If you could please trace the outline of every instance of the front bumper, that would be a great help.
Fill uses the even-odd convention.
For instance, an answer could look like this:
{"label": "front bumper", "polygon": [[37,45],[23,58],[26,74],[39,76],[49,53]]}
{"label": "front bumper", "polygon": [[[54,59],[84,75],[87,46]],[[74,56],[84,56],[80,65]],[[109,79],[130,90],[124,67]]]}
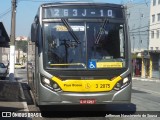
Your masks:
{"label": "front bumper", "polygon": [[39,96],[37,100],[37,104],[40,105],[54,105],[75,104],[80,104],[80,99],[94,99],[96,100],[96,104],[100,104],[115,103],[130,103],[131,99],[131,82],[129,85],[118,91],[113,90],[109,92],[99,92],[89,93],[67,92],[54,92],[40,84],[39,92]]}

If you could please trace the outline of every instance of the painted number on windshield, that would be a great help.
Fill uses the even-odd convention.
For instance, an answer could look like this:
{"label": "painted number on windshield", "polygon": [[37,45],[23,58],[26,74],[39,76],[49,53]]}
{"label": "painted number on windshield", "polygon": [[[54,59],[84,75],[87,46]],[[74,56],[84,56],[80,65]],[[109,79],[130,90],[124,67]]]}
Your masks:
{"label": "painted number on windshield", "polygon": [[110,84],[96,84],[96,88],[110,88]]}

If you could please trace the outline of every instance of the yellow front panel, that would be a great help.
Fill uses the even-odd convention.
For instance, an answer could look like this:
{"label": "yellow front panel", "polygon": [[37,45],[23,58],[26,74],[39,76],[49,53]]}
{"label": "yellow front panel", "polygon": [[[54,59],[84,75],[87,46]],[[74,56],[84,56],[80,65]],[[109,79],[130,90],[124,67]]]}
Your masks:
{"label": "yellow front panel", "polygon": [[67,80],[63,81],[59,79],[56,77],[52,77],[52,80],[58,84],[63,91],[74,92],[97,92],[108,91],[112,90],[116,83],[120,81],[121,80],[123,79],[119,76],[120,77],[117,77],[112,80],[111,81],[106,79],[92,80]]}

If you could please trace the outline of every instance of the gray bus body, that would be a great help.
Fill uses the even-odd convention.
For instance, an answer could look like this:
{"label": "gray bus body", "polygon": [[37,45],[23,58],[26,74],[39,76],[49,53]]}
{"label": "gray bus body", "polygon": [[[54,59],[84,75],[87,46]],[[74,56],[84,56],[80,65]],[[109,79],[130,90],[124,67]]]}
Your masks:
{"label": "gray bus body", "polygon": [[54,3],[41,5],[32,25],[31,32],[31,40],[28,45],[28,61],[27,70],[28,82],[34,95],[37,104],[41,106],[46,105],[80,104],[96,104],[119,103],[129,103],[131,100],[131,58],[130,43],[128,35],[127,24],[124,6],[120,5],[103,3],[78,3],[74,2],[72,3]]}

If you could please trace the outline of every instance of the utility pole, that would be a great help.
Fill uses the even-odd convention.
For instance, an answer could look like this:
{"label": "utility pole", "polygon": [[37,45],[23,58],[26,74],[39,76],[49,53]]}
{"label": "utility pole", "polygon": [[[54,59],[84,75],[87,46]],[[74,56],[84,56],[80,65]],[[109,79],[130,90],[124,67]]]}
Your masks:
{"label": "utility pole", "polygon": [[16,0],[12,0],[12,9],[11,24],[11,29],[10,44],[10,68],[9,75],[9,79],[11,82],[15,81],[14,74],[15,68],[14,63],[15,65],[15,25],[16,21],[15,23],[16,19]]}

